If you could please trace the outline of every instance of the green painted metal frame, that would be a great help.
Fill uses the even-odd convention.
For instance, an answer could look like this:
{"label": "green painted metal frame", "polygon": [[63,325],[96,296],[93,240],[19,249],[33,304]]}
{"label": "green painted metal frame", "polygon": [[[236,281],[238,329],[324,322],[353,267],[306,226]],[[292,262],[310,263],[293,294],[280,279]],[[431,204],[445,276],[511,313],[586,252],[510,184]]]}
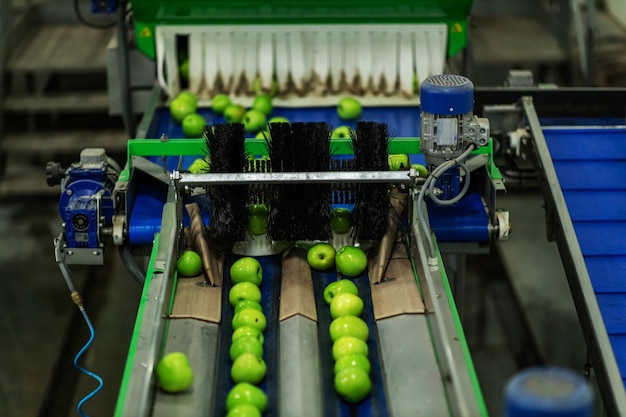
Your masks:
{"label": "green painted metal frame", "polygon": [[[119,181],[129,181],[132,168],[132,157],[137,156],[168,156],[204,156],[207,152],[205,141],[201,139],[175,139],[164,141],[157,139],[134,139],[127,142],[127,163],[120,175]],[[389,154],[420,154],[420,138],[394,138],[389,141]],[[487,169],[491,178],[501,180],[502,176],[493,159],[493,142],[490,140],[488,145],[478,149],[472,154],[489,154]],[[245,140],[245,150],[248,155],[267,155],[267,146],[264,139],[255,139],[251,138]],[[352,149],[349,139],[332,139],[332,153],[336,155],[352,155]]]}
{"label": "green painted metal frame", "polygon": [[136,23],[136,37],[138,48],[151,58],[156,56],[154,37],[155,29],[157,25],[276,24],[345,24],[362,23],[385,24],[408,24],[445,23],[448,28],[448,56],[453,56],[465,47],[468,37],[468,18],[474,0],[318,0],[307,5],[300,0],[234,0],[226,1],[190,0],[173,1],[169,0],[132,0],[131,3]]}

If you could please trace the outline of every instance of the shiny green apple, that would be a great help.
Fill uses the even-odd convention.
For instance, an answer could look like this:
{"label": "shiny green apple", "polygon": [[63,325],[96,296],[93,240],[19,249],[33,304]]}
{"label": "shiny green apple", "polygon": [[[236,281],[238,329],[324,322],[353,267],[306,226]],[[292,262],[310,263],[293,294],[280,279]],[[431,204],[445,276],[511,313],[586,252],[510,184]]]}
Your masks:
{"label": "shiny green apple", "polygon": [[231,360],[235,361],[241,354],[246,353],[250,353],[254,355],[259,357],[263,357],[264,350],[262,345],[257,338],[249,336],[245,336],[232,341],[229,351],[230,356]]}
{"label": "shiny green apple", "polygon": [[265,362],[262,357],[260,357],[251,353],[243,353],[235,359],[231,368],[231,378],[235,383],[246,382],[257,385],[265,377],[267,368]]}
{"label": "shiny green apple", "polygon": [[252,308],[250,309],[255,309],[263,313],[263,309],[261,305],[258,301],[248,300],[240,300],[242,301],[238,301],[234,307],[234,314],[236,314],[245,309]]}
{"label": "shiny green apple", "polygon": [[358,296],[358,290],[355,284],[351,281],[347,279],[341,279],[327,285],[323,293],[324,300],[328,306],[331,304],[333,298],[337,295],[343,293],[350,293]]}
{"label": "shiny green apple", "polygon": [[218,114],[224,114],[226,108],[232,104],[229,96],[225,94],[219,94],[212,98],[211,107],[212,111]]}
{"label": "shiny green apple", "polygon": [[333,319],[343,316],[353,316],[360,317],[364,308],[363,300],[357,295],[349,293],[343,293],[335,296],[330,303],[330,312]]}
{"label": "shiny green apple", "polygon": [[263,274],[262,266],[256,258],[252,257],[243,257],[236,260],[231,266],[230,271],[231,281],[234,283],[239,283],[248,282],[257,286],[257,287],[261,285]]}
{"label": "shiny green apple", "polygon": [[412,168],[417,172],[419,177],[423,177],[424,178],[428,176],[429,175],[428,170],[425,165],[419,164],[412,164],[411,167]]}
{"label": "shiny green apple", "polygon": [[394,171],[404,170],[408,170],[410,167],[408,155],[404,154],[390,154],[388,157],[389,170]]}
{"label": "shiny green apple", "polygon": [[356,119],[360,117],[362,113],[362,107],[360,102],[356,98],[352,97],[343,97],[339,102],[337,109],[337,113],[341,119],[346,120],[352,120]]}
{"label": "shiny green apple", "polygon": [[227,396],[226,403],[226,407],[229,412],[236,407],[245,404],[249,404],[255,406],[261,413],[265,411],[268,402],[266,394],[259,388],[249,383],[243,382],[235,385],[230,391]]}
{"label": "shiny green apple", "polygon": [[198,102],[196,95],[191,92],[187,90],[180,92],[176,98],[179,99],[187,100],[197,108]]}
{"label": "shiny green apple", "polygon": [[331,229],[338,234],[344,234],[351,230],[352,224],[352,211],[346,208],[341,207],[337,207],[331,211],[330,222]]}
{"label": "shiny green apple", "polygon": [[290,123],[290,120],[285,117],[279,116],[277,116],[270,119],[269,118],[268,124],[275,123]]}
{"label": "shiny green apple", "polygon": [[251,337],[256,338],[262,345],[264,342],[264,336],[262,332],[257,329],[253,327],[247,326],[243,326],[238,328],[233,332],[232,339],[233,342],[238,339],[244,337]]}
{"label": "shiny green apple", "polygon": [[183,118],[182,123],[182,129],[185,137],[194,138],[198,138],[202,137],[203,133],[204,127],[207,123],[204,117],[196,113],[187,115]]}
{"label": "shiny green apple", "polygon": [[193,174],[197,174],[206,173],[210,171],[210,165],[208,161],[206,159],[202,158],[198,158],[189,166],[188,171]]}
{"label": "shiny green apple", "polygon": [[334,139],[350,139],[351,137],[351,128],[347,126],[339,126],[333,130],[331,136],[331,140]]}
{"label": "shiny green apple", "polygon": [[233,329],[237,329],[241,327],[247,326],[252,327],[262,332],[266,329],[267,320],[264,313],[252,308],[248,308],[240,311],[233,316],[232,325]]}
{"label": "shiny green apple", "polygon": [[261,299],[261,294],[260,290],[257,285],[250,282],[241,282],[234,284],[229,293],[229,301],[233,307],[240,301],[244,300],[248,300],[255,301],[260,303]]}
{"label": "shiny green apple", "polygon": [[333,358],[336,362],[340,357],[351,354],[357,354],[368,355],[368,347],[366,342],[358,338],[351,336],[346,336],[338,338],[333,344],[332,349]]}
{"label": "shiny green apple", "polygon": [[189,59],[184,59],[179,65],[179,73],[181,78],[185,80],[188,80],[189,76]]}
{"label": "shiny green apple", "polygon": [[350,354],[342,356],[335,362],[334,369],[335,374],[338,374],[343,369],[351,367],[355,367],[359,368],[363,370],[369,374],[371,370],[371,364],[367,356],[362,354]]}
{"label": "shiny green apple", "polygon": [[198,276],[202,267],[202,262],[201,258],[197,253],[192,250],[186,250],[179,258],[177,262],[177,272],[183,276],[190,277]]}
{"label": "shiny green apple", "polygon": [[350,336],[366,341],[369,335],[369,329],[366,323],[361,318],[354,316],[347,315],[336,318],[332,321],[329,328],[330,338],[334,342],[343,337]]}
{"label": "shiny green apple", "polygon": [[268,222],[269,208],[266,204],[252,204],[248,206],[249,217],[248,226],[248,231],[253,235],[261,235],[266,233],[267,229]]}
{"label": "shiny green apple", "polygon": [[335,261],[338,272],[345,276],[353,278],[358,276],[366,270],[368,263],[367,255],[365,254],[363,250],[358,247],[352,246],[345,246],[338,250],[335,257]]}
{"label": "shiny green apple", "polygon": [[335,389],[338,394],[347,401],[351,403],[358,403],[370,394],[372,386],[369,376],[364,370],[356,367],[350,367],[342,370],[335,376],[334,383]]}
{"label": "shiny green apple", "polygon": [[194,377],[193,372],[186,355],[181,352],[173,352],[164,356],[157,365],[156,370],[157,379],[161,388],[165,391],[175,393],[185,391],[192,385]]}
{"label": "shiny green apple", "polygon": [[244,126],[247,131],[252,132],[256,132],[265,129],[267,122],[266,115],[260,111],[255,109],[253,109],[246,112],[243,119]]}
{"label": "shiny green apple", "polygon": [[262,113],[267,116],[271,113],[273,109],[272,102],[272,98],[267,95],[257,95],[253,102],[252,108]]}
{"label": "shiny green apple", "polygon": [[334,265],[334,260],[336,251],[333,246],[329,244],[324,242],[320,242],[312,246],[307,252],[307,261],[310,266],[315,269],[321,271],[326,270],[330,268]]}
{"label": "shiny green apple", "polygon": [[254,405],[250,404],[241,404],[231,409],[225,417],[262,417],[261,413]]}
{"label": "shiny green apple", "polygon": [[190,101],[183,98],[176,98],[171,102],[169,107],[171,116],[173,120],[177,123],[181,123],[183,119],[187,116],[196,112],[197,106]]}
{"label": "shiny green apple", "polygon": [[231,104],[226,107],[223,114],[224,118],[227,123],[241,123],[246,113],[245,107],[235,104]]}

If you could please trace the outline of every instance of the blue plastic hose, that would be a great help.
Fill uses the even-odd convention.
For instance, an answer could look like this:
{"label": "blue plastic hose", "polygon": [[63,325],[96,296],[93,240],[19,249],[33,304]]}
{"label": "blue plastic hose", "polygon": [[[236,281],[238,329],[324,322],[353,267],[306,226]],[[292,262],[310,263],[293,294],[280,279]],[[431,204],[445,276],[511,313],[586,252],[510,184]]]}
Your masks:
{"label": "blue plastic hose", "polygon": [[95,336],[95,331],[89,318],[84,308],[80,307],[80,310],[90,332],[90,337],[89,339],[77,354],[74,359],[74,366],[81,372],[93,378],[98,382],[98,386],[78,402],[77,406],[77,410],[82,417],[89,417],[82,409],[84,404],[101,390],[104,384],[102,378],[98,375],[82,367],[78,362],[80,358],[91,345]]}

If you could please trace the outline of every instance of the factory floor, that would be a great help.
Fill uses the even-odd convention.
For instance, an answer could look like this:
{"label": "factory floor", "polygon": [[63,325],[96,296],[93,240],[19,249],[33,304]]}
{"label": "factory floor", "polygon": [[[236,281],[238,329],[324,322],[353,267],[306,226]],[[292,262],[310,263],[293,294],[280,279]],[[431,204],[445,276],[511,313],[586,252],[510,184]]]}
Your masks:
{"label": "factory floor", "polygon": [[[462,312],[465,331],[490,415],[501,416],[502,390],[507,380],[521,366],[545,363],[581,368],[584,362],[584,350],[576,317],[555,247],[544,239],[542,200],[536,191],[519,190],[502,197],[499,205],[510,210],[517,232],[489,255],[467,256]],[[4,273],[0,295],[0,333],[4,337],[0,349],[0,414],[6,417],[41,416],[78,416],[74,406],[96,385],[93,380],[78,373],[72,366],[73,358],[88,338],[85,325],[70,299],[66,285],[54,261],[52,240],[60,231],[55,199],[36,198],[2,204],[0,210],[0,264]],[[109,251],[105,267],[73,267],[76,284],[85,297],[85,306],[96,330],[95,341],[81,361],[84,366],[102,376],[105,381],[104,389],[86,404],[85,409],[91,416],[110,416],[113,412],[133,327],[140,289],[121,264],[115,251]],[[511,266],[502,263],[510,256],[504,252],[516,253],[518,265],[531,265],[537,254],[543,254],[541,264],[523,271],[507,271]],[[501,303],[514,295],[524,310],[524,320],[530,329],[526,334],[516,312],[502,308]],[[507,328],[512,322],[518,330],[512,336]]]}

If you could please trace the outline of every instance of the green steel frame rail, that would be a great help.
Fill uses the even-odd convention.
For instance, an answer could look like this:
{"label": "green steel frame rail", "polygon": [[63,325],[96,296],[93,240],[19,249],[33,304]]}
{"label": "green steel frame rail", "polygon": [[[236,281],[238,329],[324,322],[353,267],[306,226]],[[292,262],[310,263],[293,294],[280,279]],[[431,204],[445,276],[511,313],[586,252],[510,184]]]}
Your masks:
{"label": "green steel frame rail", "polygon": [[304,3],[300,0],[240,0],[218,1],[196,0],[130,0],[136,23],[136,36],[138,48],[151,58],[155,58],[156,54],[154,37],[156,25],[264,24],[272,25],[281,24],[340,24],[363,23],[384,24],[413,23],[417,24],[436,23],[445,23],[448,28],[448,56],[454,56],[466,46],[468,37],[468,18],[474,0],[318,0],[310,4]]}

